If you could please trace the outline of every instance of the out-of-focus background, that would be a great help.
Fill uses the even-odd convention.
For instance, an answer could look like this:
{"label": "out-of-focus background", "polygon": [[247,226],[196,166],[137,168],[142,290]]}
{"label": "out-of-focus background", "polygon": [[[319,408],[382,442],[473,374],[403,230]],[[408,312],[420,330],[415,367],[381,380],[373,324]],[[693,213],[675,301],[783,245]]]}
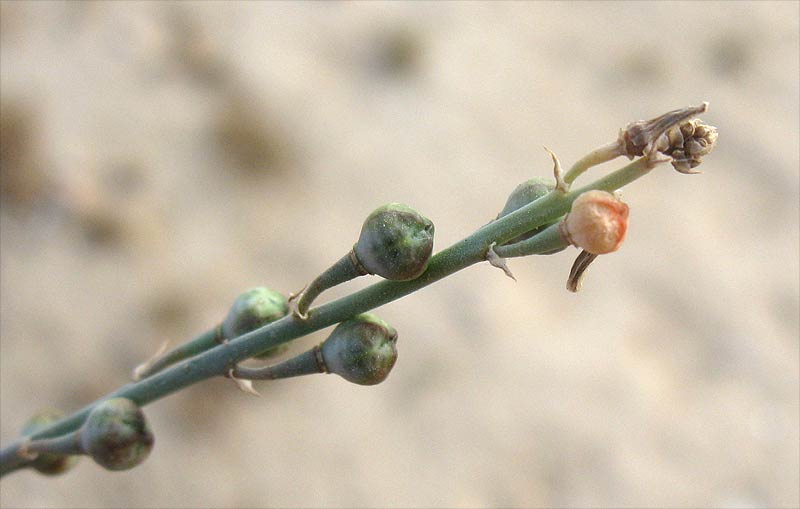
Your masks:
{"label": "out-of-focus background", "polygon": [[[568,165],[594,147],[613,140],[624,124],[705,100],[712,104],[704,120],[720,129],[719,146],[692,177],[663,166],[623,191],[632,213],[628,240],[620,251],[595,262],[579,295],[563,288],[576,251],[511,261],[517,284],[483,263],[377,311],[400,331],[398,364],[385,384],[365,389],[329,375],[260,384],[261,399],[242,394],[226,379],[203,383],[146,407],[157,445],[141,468],[109,474],[86,459],[70,474],[50,479],[26,471],[2,479],[2,507],[397,507],[554,506],[796,507],[799,503],[798,140],[798,3],[204,3],[3,2],[0,10],[2,147],[0,403],[3,445],[14,439],[24,421],[42,405],[74,410],[127,382],[131,370],[167,339],[180,342],[217,324],[239,292],[259,284],[294,292],[350,248],[367,213],[388,200],[408,203],[435,221],[438,251],[493,218],[518,182],[552,172],[544,143]],[[362,278],[322,297],[338,297],[372,282]],[[325,339],[322,331],[292,344],[292,353]],[[592,170],[598,176],[625,161]]]}

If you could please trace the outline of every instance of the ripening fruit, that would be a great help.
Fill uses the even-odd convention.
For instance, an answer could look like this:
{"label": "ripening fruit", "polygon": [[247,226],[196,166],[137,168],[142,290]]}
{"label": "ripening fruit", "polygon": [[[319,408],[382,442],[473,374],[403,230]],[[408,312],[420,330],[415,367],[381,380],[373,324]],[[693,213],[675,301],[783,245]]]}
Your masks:
{"label": "ripening fruit", "polygon": [[408,206],[397,203],[390,203],[380,207],[371,213],[364,222],[359,239],[354,249],[357,260],[367,272],[392,280],[403,281],[417,278],[425,271],[433,249],[434,226],[432,222]]}
{"label": "ripening fruit", "polygon": [[405,205],[397,203],[389,203],[378,208],[369,215],[363,224],[359,239],[348,254],[344,256],[312,281],[303,291],[299,297],[294,313],[299,319],[307,319],[309,306],[322,292],[337,285],[368,274],[375,274],[390,280],[403,281],[418,278],[426,269],[433,250],[434,227],[431,221]]}
{"label": "ripening fruit", "polygon": [[320,347],[322,356],[327,372],[337,374],[351,382],[362,385],[375,385],[385,380],[397,360],[397,351],[396,347],[397,333],[395,329],[373,314],[364,313],[340,323]]}
{"label": "ripening fruit", "polygon": [[536,177],[519,184],[510,194],[502,211],[498,214],[498,218],[503,217],[520,208],[542,197],[554,189],[554,185],[550,180],[538,177]]}
{"label": "ripening fruit", "polygon": [[604,191],[592,190],[582,194],[573,202],[571,210],[561,224],[561,233],[568,242],[589,252],[596,255],[611,253],[618,250],[625,238],[628,226],[629,206],[612,194]]}
{"label": "ripening fruit", "polygon": [[153,447],[154,438],[146,422],[143,412],[134,402],[125,398],[114,398],[100,402],[92,410],[80,431],[80,440],[83,451],[92,457],[96,463],[109,470],[125,470],[135,467],[146,459]]}
{"label": "ripening fruit", "polygon": [[[236,299],[222,325],[223,336],[228,339],[232,339],[252,331],[281,318],[287,314],[289,310],[287,298],[280,293],[266,287],[256,287],[245,292]],[[289,347],[283,344],[268,349],[254,357],[265,358],[281,354]]]}
{"label": "ripening fruit", "polygon": [[[554,189],[555,185],[548,179],[536,177],[519,184],[509,196],[504,207],[497,217],[501,218],[544,196]],[[505,243],[507,245],[516,243],[530,238],[544,230],[553,223],[548,223],[542,225],[531,231],[518,236]],[[553,251],[541,254],[552,254],[560,251],[564,248],[560,248]]]}

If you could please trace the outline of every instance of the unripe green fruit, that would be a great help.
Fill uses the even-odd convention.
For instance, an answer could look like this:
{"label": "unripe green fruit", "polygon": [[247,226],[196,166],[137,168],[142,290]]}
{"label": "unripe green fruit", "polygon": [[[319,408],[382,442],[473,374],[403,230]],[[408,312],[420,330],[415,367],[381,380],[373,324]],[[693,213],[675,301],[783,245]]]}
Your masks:
{"label": "unripe green fruit", "polygon": [[378,275],[387,279],[401,281],[415,279],[425,271],[433,249],[434,226],[432,222],[408,206],[397,203],[390,203],[380,207],[371,213],[364,222],[359,239],[354,249],[357,260],[369,273]]}
{"label": "unripe green fruit", "polygon": [[146,459],[153,447],[154,437],[147,424],[143,412],[134,402],[125,398],[113,398],[99,403],[90,413],[80,432],[80,440],[83,451],[92,457],[96,463],[109,470],[125,470],[135,467]]}
{"label": "unripe green fruit", "polygon": [[504,207],[497,217],[503,217],[536,200],[542,197],[554,189],[555,185],[547,179],[536,177],[518,185],[509,196]]}
{"label": "unripe green fruit", "polygon": [[[537,177],[519,184],[509,196],[503,209],[498,215],[498,219],[507,215],[544,196],[554,189],[555,185],[548,179]],[[511,244],[525,240],[532,237],[554,223],[549,223],[540,226],[534,230],[525,233],[505,243],[506,244]],[[562,248],[543,254],[552,254],[564,250]]]}
{"label": "unripe green fruit", "polygon": [[[266,287],[256,287],[245,292],[236,299],[222,325],[222,331],[225,338],[232,339],[247,333],[285,316],[289,310],[287,298],[280,293]],[[257,355],[258,358],[266,358],[281,354],[287,350],[288,345],[282,344],[270,348]]]}
{"label": "unripe green fruit", "polygon": [[[75,455],[64,455],[48,453],[40,453],[29,465],[39,472],[46,475],[57,475],[65,472],[72,468],[77,462],[80,456]],[[22,435],[30,435],[40,430],[63,417],[63,413],[56,410],[43,410],[32,417],[27,421],[22,430]]]}
{"label": "unripe green fruit", "polygon": [[328,372],[337,374],[351,382],[362,385],[375,385],[385,380],[397,360],[397,352],[396,347],[397,333],[395,329],[373,314],[364,313],[340,323],[320,347],[323,361]]}

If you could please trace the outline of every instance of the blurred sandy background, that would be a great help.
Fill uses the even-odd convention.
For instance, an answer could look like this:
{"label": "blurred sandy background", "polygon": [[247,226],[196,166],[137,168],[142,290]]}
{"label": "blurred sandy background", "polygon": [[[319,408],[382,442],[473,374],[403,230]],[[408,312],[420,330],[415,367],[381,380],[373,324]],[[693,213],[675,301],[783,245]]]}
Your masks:
{"label": "blurred sandy background", "polygon": [[[2,131],[0,438],[7,445],[30,414],[45,405],[72,411],[126,382],[132,367],[152,354],[164,339],[185,340],[217,323],[239,292],[262,283],[286,293],[296,290],[350,248],[368,211],[387,201],[407,202],[435,221],[439,251],[493,218],[517,183],[552,168],[542,143],[553,149],[567,165],[593,147],[613,139],[624,124],[708,99],[707,122],[720,128],[720,144],[695,177],[680,175],[667,166],[624,190],[633,215],[628,240],[621,251],[596,261],[579,295],[563,289],[575,249],[550,257],[511,260],[518,284],[486,265],[476,266],[377,311],[400,330],[400,360],[386,384],[365,389],[325,375],[260,385],[261,400],[245,395],[224,379],[207,382],[146,407],[157,444],[148,462],[128,473],[108,473],[85,459],[72,473],[52,480],[23,471],[0,483],[2,507],[396,507],[556,506],[795,507],[799,504],[798,371],[798,3],[248,3],[6,3],[0,12]],[[293,344],[293,353],[325,338],[323,331]],[[370,283],[361,280],[330,293],[333,298]]]}

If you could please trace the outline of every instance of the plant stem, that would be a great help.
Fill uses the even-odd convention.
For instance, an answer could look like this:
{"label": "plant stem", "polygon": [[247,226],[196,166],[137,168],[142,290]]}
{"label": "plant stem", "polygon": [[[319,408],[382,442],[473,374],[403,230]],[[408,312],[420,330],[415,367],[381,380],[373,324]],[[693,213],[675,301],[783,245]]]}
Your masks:
{"label": "plant stem", "polygon": [[503,258],[509,258],[548,253],[565,248],[569,244],[563,237],[560,231],[560,222],[553,224],[544,230],[532,237],[512,244],[508,244],[493,247],[495,254]]}
{"label": "plant stem", "polygon": [[297,302],[297,311],[301,316],[305,316],[310,305],[317,296],[327,289],[355,278],[369,274],[357,260],[354,247],[351,251],[326,270],[310,283],[308,287],[302,291]]}
{"label": "plant stem", "polygon": [[325,372],[324,365],[321,361],[321,353],[318,345],[309,350],[275,365],[263,367],[252,367],[238,366],[233,369],[232,375],[237,378],[245,380],[273,380],[320,373]]}
{"label": "plant stem", "polygon": [[210,349],[222,343],[223,339],[220,327],[216,327],[201,334],[192,340],[179,346],[159,357],[151,363],[147,363],[137,368],[134,372],[134,380],[137,381],[151,376],[169,366],[183,360],[194,356]]}
{"label": "plant stem", "polygon": [[84,453],[80,441],[80,429],[67,434],[52,438],[48,438],[36,440],[29,442],[25,445],[25,451],[29,453],[67,455],[76,455]]}
{"label": "plant stem", "polygon": [[35,460],[38,454],[47,454],[72,455],[83,454],[80,442],[80,429],[68,433],[57,437],[36,439],[31,441],[23,441],[15,448],[6,448],[0,451],[0,476],[26,467]]}
{"label": "plant stem", "polygon": [[565,182],[571,183],[579,176],[592,167],[609,161],[624,154],[624,147],[622,141],[618,139],[617,141],[604,145],[592,151],[577,161],[567,172],[564,177]]}
{"label": "plant stem", "polygon": [[[308,320],[300,320],[292,314],[197,355],[154,375],[123,387],[76,412],[26,437],[20,438],[0,451],[0,476],[4,475],[25,461],[17,453],[26,438],[35,440],[57,436],[74,431],[80,427],[93,407],[99,402],[113,397],[125,397],[142,406],[207,378],[224,375],[238,363],[272,347],[340,322],[346,319],[403,297],[471,265],[484,261],[490,245],[496,241],[498,245],[556,219],[568,212],[573,201],[582,193],[592,189],[614,191],[650,172],[651,164],[646,156],[586,186],[566,193],[554,191],[519,209],[486,225],[467,237],[433,256],[426,271],[417,279],[406,281],[381,281],[350,295],[309,310]],[[213,330],[200,337],[212,337]]]}

